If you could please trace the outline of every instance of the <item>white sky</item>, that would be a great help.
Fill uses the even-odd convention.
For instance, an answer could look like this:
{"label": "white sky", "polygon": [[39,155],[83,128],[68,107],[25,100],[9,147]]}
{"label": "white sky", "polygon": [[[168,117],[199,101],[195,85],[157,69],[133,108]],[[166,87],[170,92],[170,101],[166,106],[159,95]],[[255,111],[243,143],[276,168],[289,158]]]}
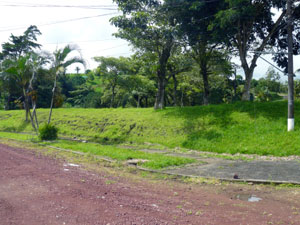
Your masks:
{"label": "white sky", "polygon": [[[97,63],[92,58],[96,56],[111,56],[115,57],[122,56],[126,57],[131,55],[131,49],[126,41],[114,38],[112,34],[118,30],[109,23],[109,19],[118,14],[117,6],[113,4],[112,0],[56,0],[49,1],[31,0],[0,0],[1,13],[0,18],[1,23],[0,28],[0,44],[7,42],[11,32],[15,35],[20,35],[31,25],[36,25],[42,33],[38,38],[38,43],[43,44],[42,49],[52,52],[57,48],[61,48],[69,43],[78,45],[81,50],[82,55],[87,63],[87,69],[93,69],[97,67]],[[254,74],[254,78],[257,79],[265,75],[269,65],[260,59],[257,64]],[[64,7],[27,7],[29,6],[48,5],[97,6],[99,7],[95,9],[88,8]],[[83,17],[94,17],[49,25],[46,24],[62,21],[75,19]],[[300,68],[300,57],[295,57],[295,70]],[[69,69],[69,72],[74,72],[76,65]],[[235,63],[240,64],[239,59],[234,59]],[[99,16],[104,14],[113,14],[113,15]],[[237,72],[243,74],[242,69]],[[272,57],[265,56],[268,60]],[[81,66],[81,72],[83,72],[83,67]]]}
{"label": "white sky", "polygon": [[[111,56],[115,57],[122,56],[130,56],[131,52],[127,42],[112,36],[117,30],[114,26],[110,25],[109,19],[114,16],[118,15],[117,6],[113,6],[112,0],[55,0],[49,1],[27,0],[8,0],[4,1],[0,0],[0,4],[1,10],[0,19],[2,26],[0,24],[0,43],[7,42],[11,32],[15,35],[22,35],[25,30],[31,25],[36,25],[42,34],[38,38],[38,43],[42,44],[42,49],[52,52],[57,48],[61,48],[69,43],[78,45],[81,50],[82,56],[87,62],[87,69],[92,69],[97,67],[97,63],[91,59],[95,56]],[[47,5],[45,4],[54,5],[91,6],[93,5],[106,7],[96,9],[56,7],[22,7],[18,5]],[[111,15],[102,16],[49,25],[44,25],[51,23],[85,17],[91,17],[106,14],[111,14],[116,13]],[[83,67],[79,64],[68,70],[71,72],[77,66],[81,67],[81,72],[83,72]],[[109,9],[104,9],[109,7]]]}

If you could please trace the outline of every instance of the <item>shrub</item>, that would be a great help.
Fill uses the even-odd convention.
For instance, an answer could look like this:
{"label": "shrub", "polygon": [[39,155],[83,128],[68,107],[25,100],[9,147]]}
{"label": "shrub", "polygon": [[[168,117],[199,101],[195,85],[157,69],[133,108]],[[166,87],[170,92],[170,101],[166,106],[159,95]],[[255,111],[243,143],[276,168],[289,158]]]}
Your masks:
{"label": "shrub", "polygon": [[39,138],[42,140],[53,140],[57,139],[58,127],[57,129],[54,125],[48,124],[46,124],[42,126],[39,129]]}

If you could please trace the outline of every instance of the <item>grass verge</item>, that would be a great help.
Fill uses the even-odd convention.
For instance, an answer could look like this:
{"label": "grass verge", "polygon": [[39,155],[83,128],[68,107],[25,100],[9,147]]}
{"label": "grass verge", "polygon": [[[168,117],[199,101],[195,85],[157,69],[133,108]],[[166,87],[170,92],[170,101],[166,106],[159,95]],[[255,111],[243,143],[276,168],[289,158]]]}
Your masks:
{"label": "grass verge", "polygon": [[[281,156],[300,155],[300,123],[297,123],[297,118],[300,117],[300,102],[295,102],[295,113],[296,123],[294,132],[287,132],[287,101],[277,101],[275,102],[240,102],[233,104],[214,105],[178,108],[180,107],[166,108],[165,110],[141,109],[82,109],[78,108],[60,109],[55,109],[53,113],[53,119],[52,123],[59,128],[59,134],[62,136],[75,137],[89,140],[105,144],[118,144],[123,143],[142,144],[146,142],[151,143],[156,143],[171,148],[177,147],[209,152],[234,154],[238,153],[249,154]],[[0,111],[0,130],[4,131],[27,132],[32,132],[30,124],[24,122],[24,111]],[[46,122],[49,109],[38,109],[39,122]]]}
{"label": "grass verge", "polygon": [[[37,143],[42,144],[48,146],[52,146],[70,150],[79,151],[85,153],[100,156],[107,157],[121,162],[132,159],[139,159],[148,160],[148,161],[140,165],[146,168],[153,169],[161,169],[166,167],[175,166],[179,166],[187,164],[196,162],[196,160],[188,158],[181,157],[167,156],[163,154],[155,153],[147,153],[131,149],[127,149],[119,148],[115,146],[102,145],[93,143],[83,143],[74,141],[62,140],[56,140],[58,141],[46,142],[39,142]],[[32,141],[37,142],[37,139],[32,136],[25,134],[8,133],[4,132],[0,132],[0,138],[7,138],[16,140],[21,141]]]}

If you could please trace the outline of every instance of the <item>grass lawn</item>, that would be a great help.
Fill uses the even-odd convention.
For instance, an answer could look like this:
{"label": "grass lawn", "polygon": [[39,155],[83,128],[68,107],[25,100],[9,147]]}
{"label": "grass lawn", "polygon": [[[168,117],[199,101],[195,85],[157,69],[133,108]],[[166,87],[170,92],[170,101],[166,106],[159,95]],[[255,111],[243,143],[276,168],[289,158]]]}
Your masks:
{"label": "grass lawn", "polygon": [[[140,144],[147,142],[160,144],[171,148],[178,147],[188,148],[203,151],[207,151],[221,153],[241,153],[265,155],[285,156],[292,155],[300,155],[300,123],[297,123],[297,118],[300,118],[300,102],[295,102],[295,132],[286,132],[287,116],[287,101],[271,102],[260,103],[254,102],[241,102],[233,104],[229,104],[179,108],[179,107],[155,111],[151,108],[145,109],[136,109],[132,108],[128,109],[80,109],[76,108],[62,109],[55,109],[53,113],[53,124],[57,126],[60,131],[60,135],[72,137],[76,136],[81,138],[95,141],[105,144],[129,143]],[[32,130],[30,124],[23,123],[25,111],[0,111],[0,131],[31,132]],[[46,122],[49,109],[38,109],[39,120]]]}
{"label": "grass lawn", "polygon": [[[160,169],[171,166],[179,166],[187,164],[196,162],[196,160],[182,157],[167,156],[163,154],[154,153],[147,153],[135,150],[119,148],[115,146],[106,146],[98,144],[92,143],[82,143],[74,141],[59,140],[52,142],[38,142],[47,146],[52,146],[70,150],[78,151],[94,155],[108,157],[115,160],[120,161],[124,161],[132,159],[142,159],[149,160],[141,165],[146,168],[155,169]],[[37,137],[35,136],[24,134],[19,134],[3,132],[0,132],[0,138],[12,139],[20,141],[38,141]]]}

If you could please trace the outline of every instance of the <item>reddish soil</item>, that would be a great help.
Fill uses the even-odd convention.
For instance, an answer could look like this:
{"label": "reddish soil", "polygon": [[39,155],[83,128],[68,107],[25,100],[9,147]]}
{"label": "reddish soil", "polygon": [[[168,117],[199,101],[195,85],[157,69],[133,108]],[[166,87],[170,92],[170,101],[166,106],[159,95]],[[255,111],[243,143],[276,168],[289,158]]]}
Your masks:
{"label": "reddish soil", "polygon": [[[136,179],[110,175],[105,172],[99,173],[88,171],[81,166],[77,167],[67,165],[64,161],[37,154],[33,151],[25,150],[0,144],[0,224],[32,225],[47,224],[51,225],[60,224],[85,224],[89,225],[98,224],[110,225],[117,224],[123,225],[130,224],[218,224],[226,225],[243,224],[300,224],[300,190],[295,188],[277,190],[273,187],[251,185],[253,186],[231,184],[211,185],[205,185],[185,184],[174,181],[154,181],[143,178]],[[251,202],[235,199],[236,195],[242,195],[255,194],[264,200],[257,202]]]}

